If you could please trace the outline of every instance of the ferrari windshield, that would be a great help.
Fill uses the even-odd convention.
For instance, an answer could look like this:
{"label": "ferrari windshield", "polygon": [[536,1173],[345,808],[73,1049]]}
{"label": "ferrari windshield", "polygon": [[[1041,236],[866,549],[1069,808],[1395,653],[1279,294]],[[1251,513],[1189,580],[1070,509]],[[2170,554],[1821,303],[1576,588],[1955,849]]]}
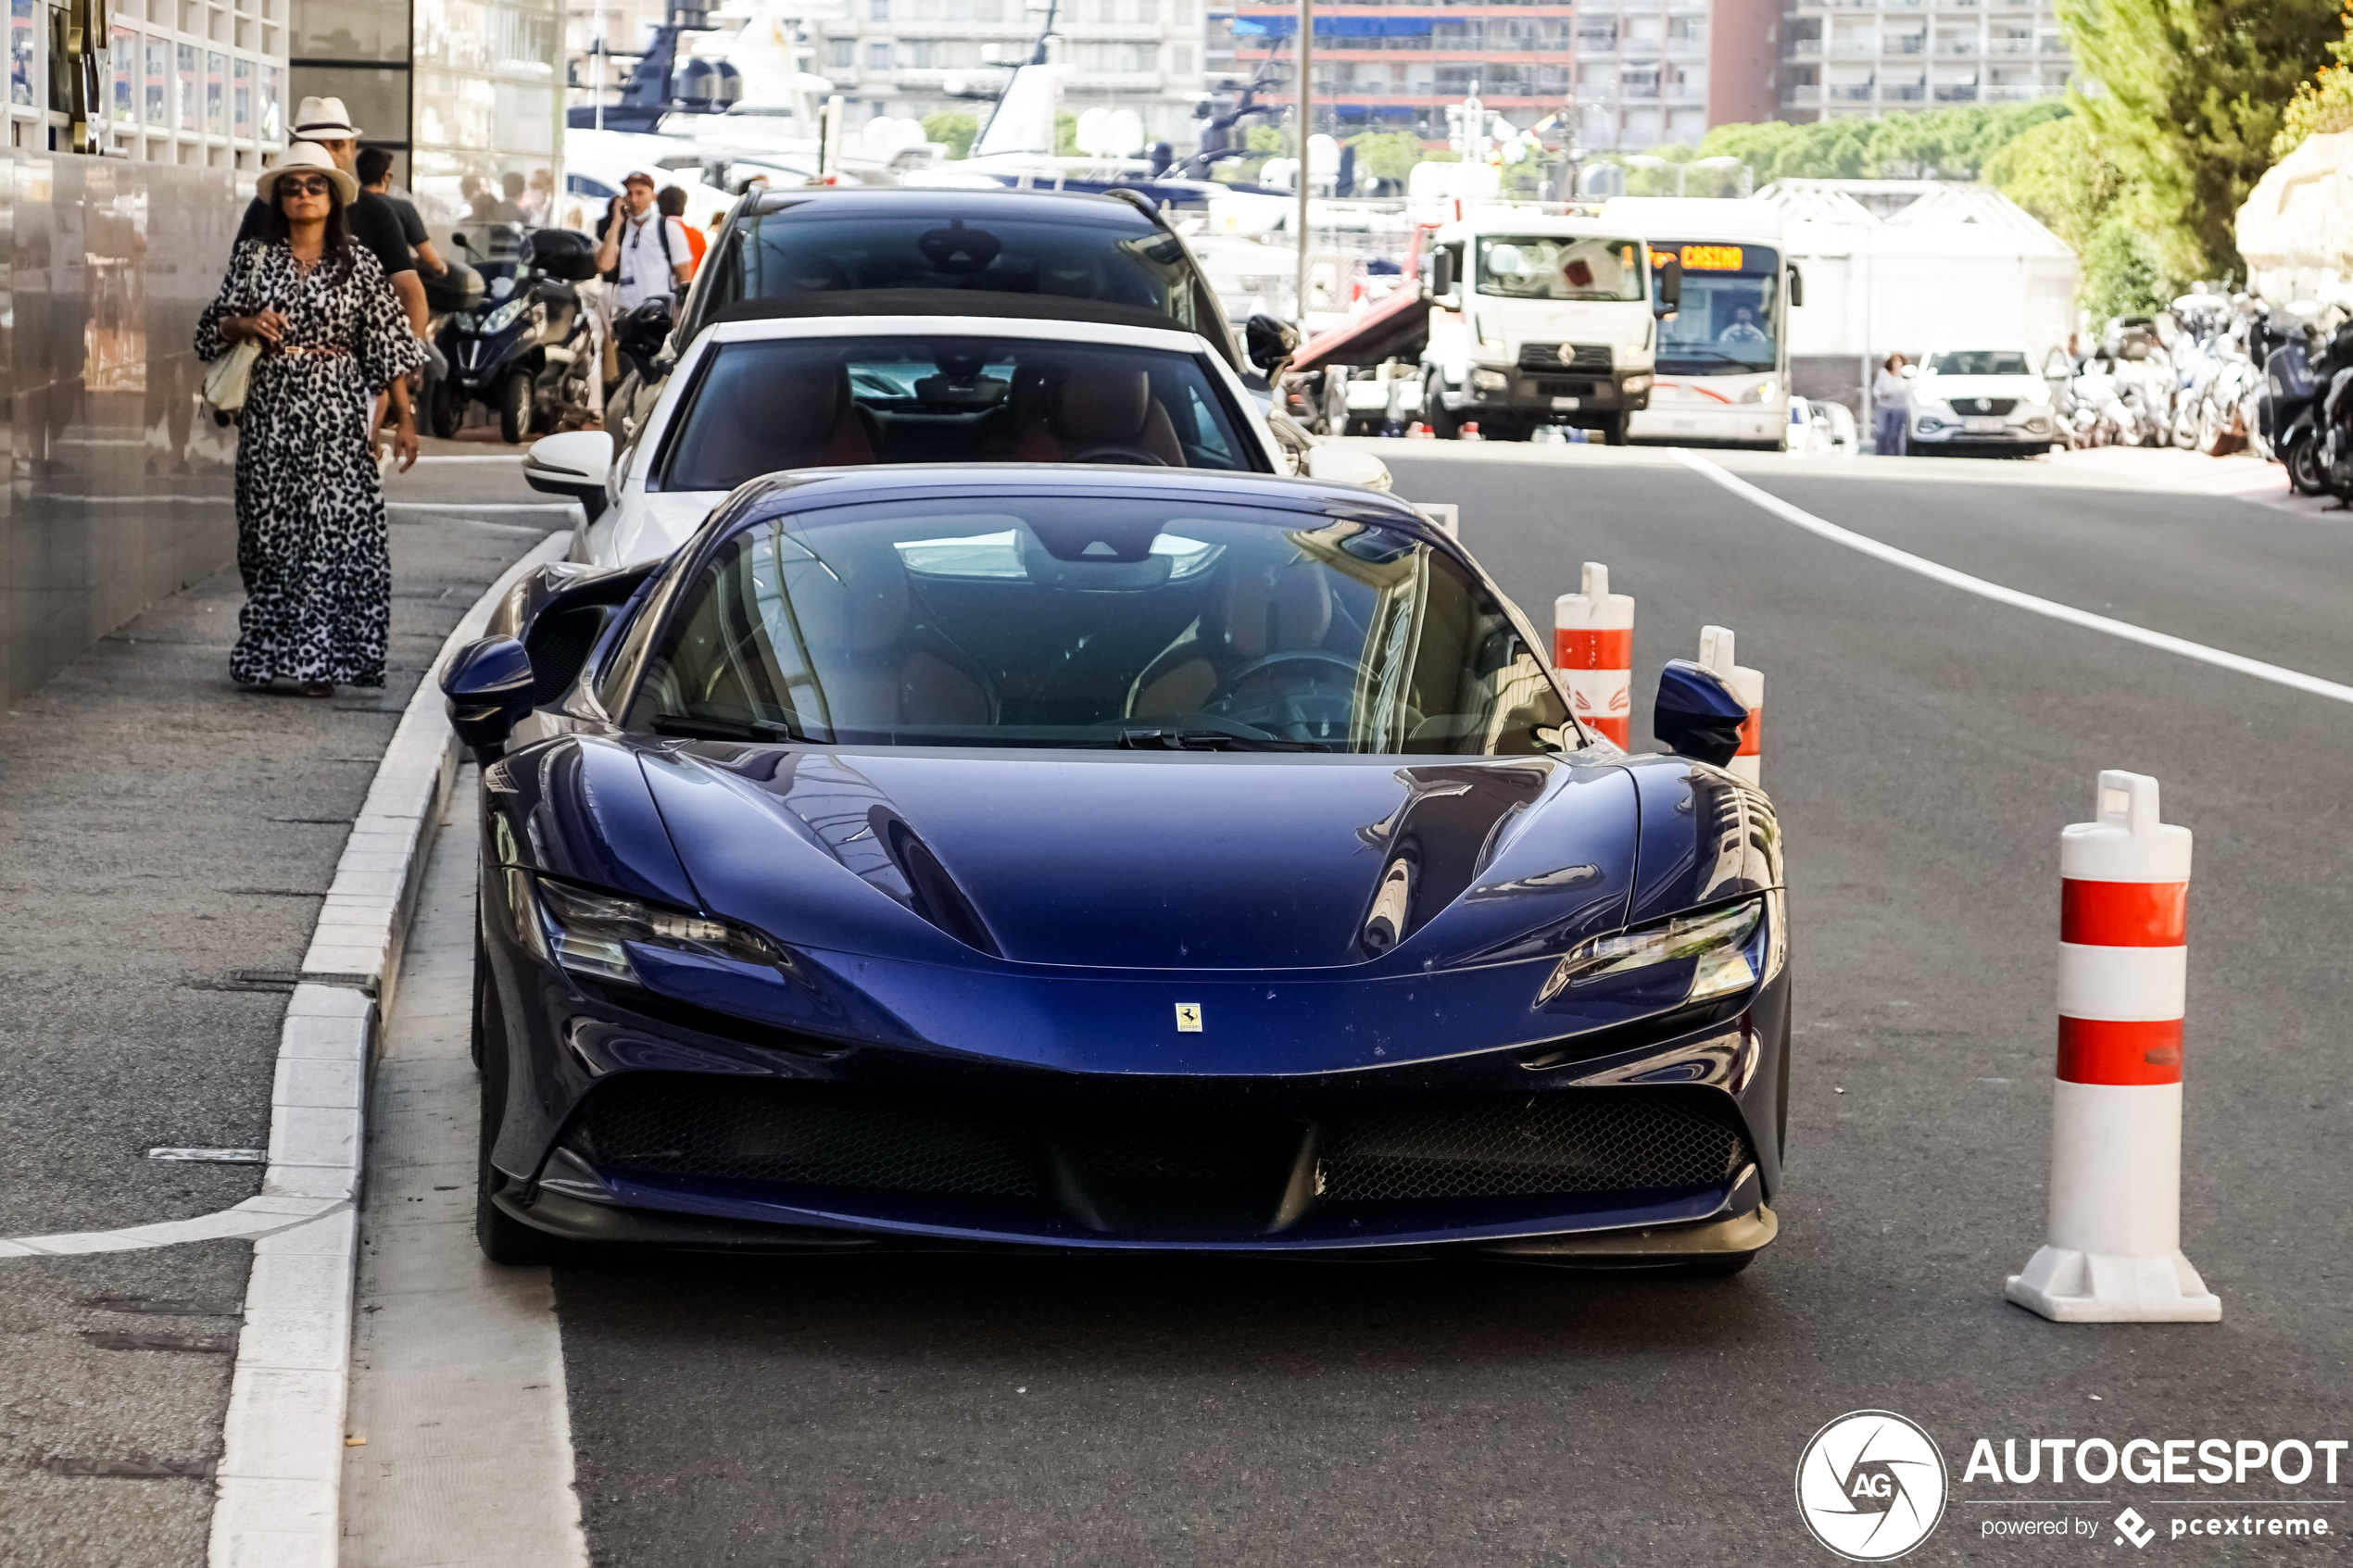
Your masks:
{"label": "ferrari windshield", "polygon": [[628,728],[672,734],[846,744],[1298,750],[1463,755],[1529,754],[1560,746],[1566,710],[1541,663],[1499,605],[1462,566],[1404,528],[1174,495],[1139,498],[1055,495],[907,500],[831,508],[749,526],[726,542],[680,590],[625,717]]}

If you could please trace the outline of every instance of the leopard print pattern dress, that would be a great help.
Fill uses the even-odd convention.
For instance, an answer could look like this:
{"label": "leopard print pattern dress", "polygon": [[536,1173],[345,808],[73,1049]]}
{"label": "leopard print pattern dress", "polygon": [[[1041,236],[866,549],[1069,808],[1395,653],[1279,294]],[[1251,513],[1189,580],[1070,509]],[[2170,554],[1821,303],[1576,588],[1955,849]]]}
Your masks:
{"label": "leopard print pattern dress", "polygon": [[277,677],[358,686],[384,685],[391,582],[387,521],[371,427],[373,398],[394,380],[422,366],[426,357],[373,254],[350,245],[347,266],[333,256],[307,268],[284,242],[240,244],[218,297],[200,316],[195,345],[199,358],[215,359],[231,346],[220,332],[223,319],[274,308],[286,318],[285,350],[266,345],[253,370],[241,417],[235,479],[239,568],[246,596],[229,667],[237,684],[261,687]]}

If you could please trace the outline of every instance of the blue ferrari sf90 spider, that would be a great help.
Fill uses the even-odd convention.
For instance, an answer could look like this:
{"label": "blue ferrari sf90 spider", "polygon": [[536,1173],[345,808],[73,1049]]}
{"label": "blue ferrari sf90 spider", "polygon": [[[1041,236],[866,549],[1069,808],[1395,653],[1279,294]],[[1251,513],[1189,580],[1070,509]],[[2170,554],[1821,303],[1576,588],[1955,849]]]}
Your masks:
{"label": "blue ferrari sf90 spider", "polygon": [[484,765],[476,1040],[484,1096],[479,1236],[495,1260],[540,1261],[561,1242],[771,1251],[890,1248],[1386,1255],[1466,1251],[1559,1263],[1731,1272],[1773,1238],[1786,1103],[1789,979],[1779,832],[1768,799],[1728,771],[1743,709],[1722,682],[1695,665],[1667,666],[1654,729],[1675,754],[1629,756],[1575,724],[1532,628],[1463,550],[1404,504],[1353,487],[1225,472],[1000,466],[814,471],[746,484],[672,558],[619,572],[551,566],[524,580],[443,677],[457,729]]}

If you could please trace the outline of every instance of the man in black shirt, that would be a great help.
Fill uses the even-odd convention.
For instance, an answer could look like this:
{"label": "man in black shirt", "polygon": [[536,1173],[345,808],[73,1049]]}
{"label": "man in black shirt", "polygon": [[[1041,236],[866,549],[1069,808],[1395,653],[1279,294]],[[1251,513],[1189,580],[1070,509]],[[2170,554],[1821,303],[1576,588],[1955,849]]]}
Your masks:
{"label": "man in black shirt", "polygon": [[[422,338],[426,334],[429,316],[422,285],[396,213],[385,197],[363,191],[346,213],[352,237],[376,256],[409,318],[413,332]],[[346,172],[353,172],[359,135],[340,98],[311,96],[300,101],[290,140],[315,143]],[[258,235],[266,208],[258,197],[248,205],[236,237],[238,244]]]}
{"label": "man in black shirt", "polygon": [[362,149],[356,157],[356,170],[362,191],[381,196],[391,205],[401,226],[404,240],[421,272],[442,278],[447,271],[447,264],[441,259],[413,203],[391,188],[392,155],[381,147]]}

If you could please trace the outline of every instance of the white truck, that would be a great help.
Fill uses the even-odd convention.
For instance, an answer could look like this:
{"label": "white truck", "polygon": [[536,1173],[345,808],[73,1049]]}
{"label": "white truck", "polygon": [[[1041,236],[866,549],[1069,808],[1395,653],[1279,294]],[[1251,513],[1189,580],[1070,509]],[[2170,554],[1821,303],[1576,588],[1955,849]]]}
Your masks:
{"label": "white truck", "polygon": [[1647,406],[1653,383],[1657,320],[1676,310],[1682,292],[1680,258],[1659,256],[1655,291],[1653,253],[1646,238],[1622,220],[1538,213],[1501,206],[1476,208],[1433,233],[1428,248],[1429,316],[1422,363],[1424,417],[1441,438],[1457,438],[1464,424],[1476,422],[1483,438],[1526,440],[1540,425],[1567,425],[1599,433],[1613,445],[1626,443],[1631,416]]}

